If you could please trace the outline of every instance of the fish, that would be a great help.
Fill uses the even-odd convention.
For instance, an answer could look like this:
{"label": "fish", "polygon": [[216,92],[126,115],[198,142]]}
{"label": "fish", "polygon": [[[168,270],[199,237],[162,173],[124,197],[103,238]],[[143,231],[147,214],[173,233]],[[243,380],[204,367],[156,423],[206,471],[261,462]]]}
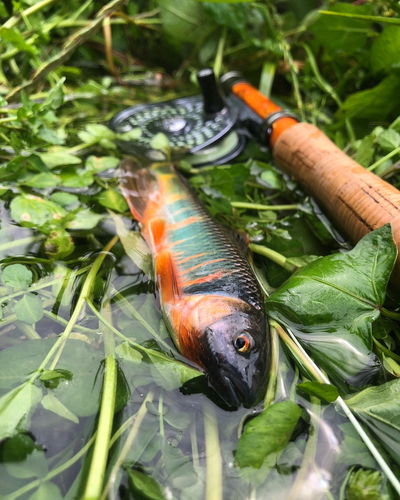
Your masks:
{"label": "fish", "polygon": [[247,260],[225,228],[214,220],[192,191],[187,182],[171,163],[157,163],[145,168],[133,158],[126,158],[120,163],[121,189],[134,217],[138,221],[143,236],[151,250],[157,287],[159,292],[162,314],[168,330],[179,352],[205,372],[211,386],[229,407],[237,408],[242,404],[246,407],[252,407],[258,402],[267,383],[270,354],[270,341],[262,292]]}

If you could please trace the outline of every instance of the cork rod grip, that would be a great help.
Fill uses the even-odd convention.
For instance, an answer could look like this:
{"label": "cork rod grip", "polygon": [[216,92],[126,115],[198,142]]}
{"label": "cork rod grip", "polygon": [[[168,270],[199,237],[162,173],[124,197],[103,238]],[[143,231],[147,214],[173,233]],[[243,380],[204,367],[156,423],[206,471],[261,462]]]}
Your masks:
{"label": "cork rod grip", "polygon": [[[400,250],[400,193],[397,189],[374,174],[368,171],[345,154],[327,138],[325,134],[313,125],[304,123],[299,123],[283,131],[276,140],[273,147],[273,156],[276,163],[282,170],[296,178],[353,244],[357,243],[367,233],[387,223],[391,223],[395,242]],[[392,279],[398,288],[400,285],[400,261],[398,257]]]}

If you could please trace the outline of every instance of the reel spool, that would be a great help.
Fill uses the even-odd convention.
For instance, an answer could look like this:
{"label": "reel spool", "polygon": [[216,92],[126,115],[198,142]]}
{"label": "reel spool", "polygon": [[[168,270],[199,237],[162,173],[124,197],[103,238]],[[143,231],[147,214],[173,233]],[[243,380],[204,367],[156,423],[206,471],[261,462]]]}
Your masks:
{"label": "reel spool", "polygon": [[128,108],[115,116],[111,121],[109,125],[112,130],[121,134],[137,129],[140,135],[137,139],[119,140],[118,145],[125,152],[151,162],[158,161],[163,161],[167,159],[165,153],[152,145],[155,136],[160,133],[164,134],[167,138],[171,149],[171,154],[174,160],[180,159],[184,157],[194,166],[200,166],[206,164],[221,164],[230,161],[242,152],[247,142],[246,134],[238,129],[239,111],[231,102],[221,97],[216,82],[214,73],[212,69],[208,68],[199,71],[197,76],[201,91],[201,95],[152,104],[139,105]]}

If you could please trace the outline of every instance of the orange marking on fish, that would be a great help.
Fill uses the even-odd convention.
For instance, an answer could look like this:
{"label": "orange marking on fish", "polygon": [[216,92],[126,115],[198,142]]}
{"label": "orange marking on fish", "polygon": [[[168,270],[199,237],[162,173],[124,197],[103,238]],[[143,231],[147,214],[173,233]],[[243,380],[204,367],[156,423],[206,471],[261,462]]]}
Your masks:
{"label": "orange marking on fish", "polygon": [[[208,254],[208,252],[205,253],[203,253],[199,254],[184,258],[184,259],[175,261],[179,264],[182,264],[193,259],[198,258],[204,256]],[[179,252],[179,254],[181,254],[185,252],[183,252]],[[176,255],[174,256],[178,255],[178,253],[173,254]]]}
{"label": "orange marking on fish", "polygon": [[182,221],[171,224],[168,227],[168,231],[174,231],[185,227],[194,223],[196,223],[201,221],[205,218],[202,216],[192,216]]}
{"label": "orange marking on fish", "polygon": [[185,211],[192,210],[190,207],[185,207],[183,208],[182,208],[174,212],[173,211],[173,215],[176,215]]}
{"label": "orange marking on fish", "polygon": [[196,236],[191,236],[191,237],[180,240],[177,241],[169,244],[169,246],[170,248],[183,243],[189,240],[196,238]]}
{"label": "orange marking on fish", "polygon": [[186,281],[182,282],[182,286],[188,287],[192,285],[204,283],[223,278],[226,274],[222,271],[218,271],[210,275],[198,278],[194,280]]}
{"label": "orange marking on fish", "polygon": [[221,259],[216,259],[207,261],[196,265],[188,269],[182,273],[181,274],[183,275],[188,273],[198,268],[205,266],[205,265],[223,261],[224,261],[228,260],[224,258],[219,258]]}

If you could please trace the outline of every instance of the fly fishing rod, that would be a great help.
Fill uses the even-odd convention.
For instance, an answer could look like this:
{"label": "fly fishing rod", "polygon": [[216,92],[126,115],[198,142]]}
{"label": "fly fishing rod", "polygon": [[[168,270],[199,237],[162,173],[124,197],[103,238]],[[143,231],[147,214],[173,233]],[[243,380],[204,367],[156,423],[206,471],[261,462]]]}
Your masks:
{"label": "fly fishing rod", "polygon": [[[118,133],[138,129],[138,136],[136,140],[121,141],[119,145],[127,153],[146,157],[150,161],[159,161],[165,159],[160,151],[152,147],[155,136],[160,133],[166,136],[176,158],[185,156],[193,166],[208,164],[221,164],[229,162],[242,152],[249,136],[270,147],[276,165],[289,175],[293,176],[316,201],[338,228],[354,244],[369,232],[387,223],[391,224],[396,245],[400,249],[400,193],[395,187],[368,171],[345,154],[320,130],[311,124],[301,123],[295,115],[283,109],[258,91],[237,72],[230,72],[223,76],[220,82],[226,94],[221,95],[212,69],[206,68],[197,72],[201,95],[176,99],[160,103],[133,106],[121,112],[112,119],[109,126]],[[398,258],[392,277],[393,282],[400,288],[400,259]]]}

